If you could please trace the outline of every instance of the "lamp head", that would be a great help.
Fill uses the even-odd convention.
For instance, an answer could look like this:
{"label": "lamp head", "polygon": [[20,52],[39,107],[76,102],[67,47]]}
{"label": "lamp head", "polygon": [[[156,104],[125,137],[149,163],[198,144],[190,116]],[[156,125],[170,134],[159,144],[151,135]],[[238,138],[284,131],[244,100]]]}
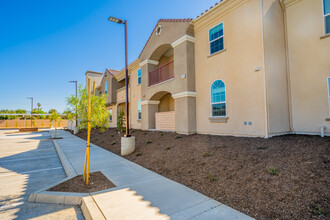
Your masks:
{"label": "lamp head", "polygon": [[124,24],[124,21],[121,19],[120,19],[113,17],[109,17],[108,20],[112,22],[114,22],[120,24]]}

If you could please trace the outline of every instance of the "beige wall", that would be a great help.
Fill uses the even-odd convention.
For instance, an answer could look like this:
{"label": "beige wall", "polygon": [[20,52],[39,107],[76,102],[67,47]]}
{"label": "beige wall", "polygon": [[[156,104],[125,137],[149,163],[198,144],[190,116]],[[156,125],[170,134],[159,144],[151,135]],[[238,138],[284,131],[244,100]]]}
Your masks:
{"label": "beige wall", "polygon": [[[197,94],[196,103],[197,132],[207,134],[254,136],[266,136],[265,121],[264,77],[263,74],[262,41],[261,19],[260,8],[260,0],[254,0],[247,1],[239,0],[233,0],[220,3],[224,7],[220,7],[211,13],[199,19],[195,20],[195,35],[196,39],[195,46],[196,80],[196,90]],[[226,86],[227,116],[228,118],[227,122],[217,123],[209,121],[211,116],[210,91],[211,84],[218,79],[223,80]],[[209,29],[221,23],[224,22],[224,43],[225,51],[209,57]],[[252,125],[244,125],[245,122],[252,122]],[[260,71],[255,71],[256,67],[260,67]]]}
{"label": "beige wall", "polygon": [[[141,62],[143,62],[147,59],[160,62],[156,64],[146,63],[141,67],[142,78],[141,93],[142,101],[154,100],[159,101],[162,96],[167,93],[174,95],[178,93],[189,91],[190,92],[195,92],[195,77],[194,44],[193,40],[184,40],[179,44],[172,44],[186,35],[190,37],[189,39],[193,38],[193,29],[190,21],[181,22],[174,21],[170,22],[158,22],[164,28],[159,36],[156,36],[153,32],[140,57]],[[189,109],[195,106],[195,98],[184,97],[184,101],[175,102],[175,106],[181,111],[175,111],[176,125],[176,131],[179,133],[188,134],[196,132],[195,125],[195,109]],[[168,80],[155,85],[149,86],[148,81],[149,72],[161,65],[168,62],[174,58],[174,78]],[[142,109],[142,129],[151,129],[155,128],[155,114],[159,109],[158,105],[152,104],[146,104]],[[170,52],[173,50],[174,55],[165,56]],[[183,111],[186,117],[180,117],[179,113],[182,113]]]}
{"label": "beige wall", "polygon": [[160,100],[160,102],[158,106],[158,111],[161,112],[173,111],[175,110],[174,105],[174,99],[173,99],[171,94],[167,94],[163,96]]}
{"label": "beige wall", "polygon": [[284,13],[279,1],[280,0],[262,0],[263,6],[262,10],[263,14],[263,28],[264,50],[264,58],[267,100],[268,118],[268,132],[270,136],[279,134],[288,133],[290,132],[290,120],[289,109],[288,90],[287,77],[286,64],[285,41]]}
{"label": "beige wall", "polygon": [[139,65],[135,65],[130,71],[130,88],[129,86],[130,92],[129,91],[130,99],[130,122],[131,128],[137,129],[141,129],[141,120],[138,120],[138,102],[140,98],[141,100],[141,85],[142,84],[138,85],[138,70],[140,69]]}
{"label": "beige wall", "polygon": [[291,97],[293,130],[297,133],[319,134],[321,126],[326,126],[326,131],[329,136],[330,133],[330,122],[325,120],[329,115],[329,108],[327,92],[327,77],[330,77],[330,37],[326,38],[320,39],[324,34],[323,27],[323,23],[322,0],[302,0],[292,4],[287,4],[286,11],[287,36],[288,40],[288,51]]}

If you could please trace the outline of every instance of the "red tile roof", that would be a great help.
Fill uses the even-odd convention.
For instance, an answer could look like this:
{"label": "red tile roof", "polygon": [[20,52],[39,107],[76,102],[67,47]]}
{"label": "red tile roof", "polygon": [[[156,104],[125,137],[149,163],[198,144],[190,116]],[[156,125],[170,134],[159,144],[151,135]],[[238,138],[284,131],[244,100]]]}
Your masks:
{"label": "red tile roof", "polygon": [[139,57],[140,57],[145,48],[149,41],[152,35],[160,22],[190,22],[194,19],[190,18],[185,18],[183,19],[159,19],[153,30],[150,35],[147,41],[139,55]]}
{"label": "red tile roof", "polygon": [[206,12],[202,12],[198,17],[197,15],[196,19],[201,16],[205,13],[207,12],[217,5],[223,1],[223,0],[218,1],[220,2],[214,3],[216,4],[212,6],[208,9],[204,11]]}
{"label": "red tile roof", "polygon": [[113,76],[117,75],[120,71],[107,68],[105,73],[105,75],[107,71],[108,72]]}

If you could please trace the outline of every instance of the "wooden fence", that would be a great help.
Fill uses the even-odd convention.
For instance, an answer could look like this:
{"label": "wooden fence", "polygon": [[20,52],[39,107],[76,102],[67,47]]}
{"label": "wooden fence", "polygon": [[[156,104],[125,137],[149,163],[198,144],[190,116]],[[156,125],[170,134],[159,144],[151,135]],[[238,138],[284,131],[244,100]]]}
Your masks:
{"label": "wooden fence", "polygon": [[[31,120],[27,119],[26,120],[22,119],[16,119],[12,120],[0,120],[0,129],[7,128],[18,128],[31,127]],[[55,127],[54,126],[54,124],[47,119],[37,119],[32,121],[32,127],[45,128]],[[59,122],[57,122],[56,127],[67,127],[68,120],[62,120]]]}

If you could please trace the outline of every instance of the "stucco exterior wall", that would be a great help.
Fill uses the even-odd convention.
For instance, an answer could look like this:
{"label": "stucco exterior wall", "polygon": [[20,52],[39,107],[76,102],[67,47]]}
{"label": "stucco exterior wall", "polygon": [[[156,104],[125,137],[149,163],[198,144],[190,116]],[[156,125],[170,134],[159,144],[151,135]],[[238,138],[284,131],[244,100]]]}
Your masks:
{"label": "stucco exterior wall", "polygon": [[264,60],[266,84],[267,103],[268,115],[268,132],[270,136],[279,134],[288,133],[290,132],[290,118],[289,111],[288,88],[287,80],[285,42],[284,12],[280,4],[279,0],[262,0],[263,7],[262,11],[263,15],[263,27],[264,49]]}
{"label": "stucco exterior wall", "polygon": [[130,85],[129,90],[130,100],[130,122],[131,128],[137,129],[141,129],[141,120],[138,120],[138,102],[140,98],[141,100],[141,84],[138,84],[138,71],[140,68],[137,64],[135,67],[130,70]]}
{"label": "stucco exterior wall", "polygon": [[330,77],[330,37],[321,39],[320,37],[324,35],[323,24],[322,0],[301,0],[286,7],[286,20],[287,28],[288,50],[291,98],[293,128],[296,133],[319,134],[321,126],[326,126],[326,133],[330,135],[330,122],[324,119],[329,118],[329,109],[327,89],[327,77]]}
{"label": "stucco exterior wall", "polygon": [[[263,74],[262,43],[260,0],[253,0],[247,1],[241,0],[223,1],[222,6],[200,19],[195,20],[195,36],[196,90],[197,94],[196,103],[196,112],[197,132],[205,134],[229,135],[246,136],[266,136],[265,121],[264,77]],[[210,92],[211,84],[218,79],[223,80],[226,86],[227,122],[219,123],[210,122],[211,113]],[[221,23],[224,22],[224,45],[225,51],[209,57],[209,29]],[[244,125],[244,122],[252,122],[252,125]],[[260,71],[255,71],[256,67],[260,67]]]}

